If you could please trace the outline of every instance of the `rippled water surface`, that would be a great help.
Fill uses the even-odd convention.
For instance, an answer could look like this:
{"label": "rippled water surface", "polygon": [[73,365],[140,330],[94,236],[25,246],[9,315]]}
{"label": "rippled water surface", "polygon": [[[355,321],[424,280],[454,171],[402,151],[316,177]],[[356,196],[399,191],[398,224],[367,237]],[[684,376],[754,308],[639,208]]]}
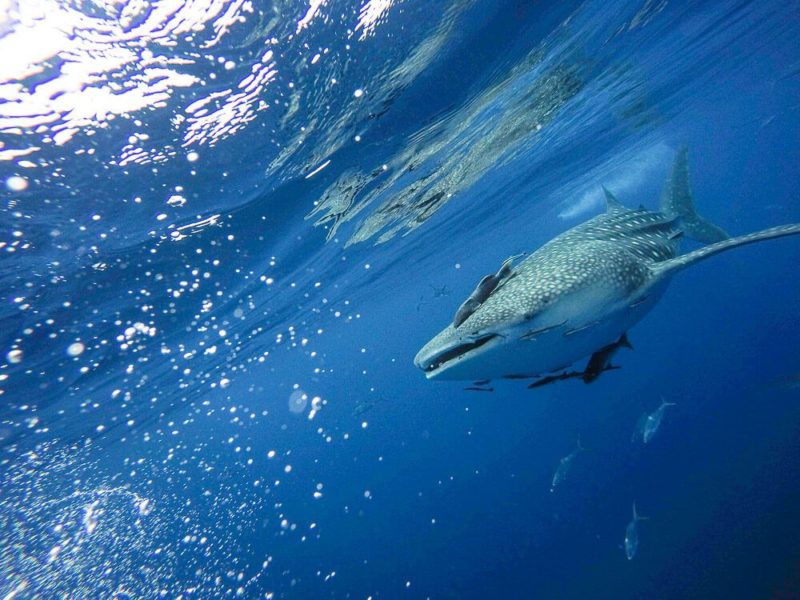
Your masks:
{"label": "rippled water surface", "polygon": [[[735,235],[800,220],[800,5],[794,2],[428,0],[0,0],[0,598],[798,598],[800,404],[798,237],[727,253],[681,274],[652,313],[628,333],[633,346],[616,357],[620,367],[589,386],[571,380],[533,390],[513,379],[465,391],[470,382],[430,382],[411,362],[417,350],[448,322],[479,280],[510,256],[528,252],[604,209],[604,185],[625,205],[655,208],[674,153],[687,144],[694,199],[703,214]],[[624,540],[634,522],[639,545],[629,561]]]}

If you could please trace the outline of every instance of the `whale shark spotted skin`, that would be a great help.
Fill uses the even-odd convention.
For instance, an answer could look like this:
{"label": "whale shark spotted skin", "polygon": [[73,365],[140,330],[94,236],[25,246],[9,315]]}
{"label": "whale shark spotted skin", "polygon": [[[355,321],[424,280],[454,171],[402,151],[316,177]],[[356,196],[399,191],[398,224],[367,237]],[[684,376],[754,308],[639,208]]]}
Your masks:
{"label": "whale shark spotted skin", "polygon": [[[688,151],[683,147],[678,152],[664,191],[659,211],[626,208],[606,189],[607,208],[605,212],[559,235],[515,266],[497,287],[465,316],[462,309],[456,322],[450,324],[424,346],[413,361],[431,379],[469,380],[533,376],[562,370],[576,361],[609,347],[649,312],[663,295],[672,276],[683,268],[723,251],[746,244],[800,233],[800,224],[785,225],[730,239],[723,230],[702,218],[695,210],[689,186]],[[683,255],[678,255],[681,239],[685,236],[709,245]]]}

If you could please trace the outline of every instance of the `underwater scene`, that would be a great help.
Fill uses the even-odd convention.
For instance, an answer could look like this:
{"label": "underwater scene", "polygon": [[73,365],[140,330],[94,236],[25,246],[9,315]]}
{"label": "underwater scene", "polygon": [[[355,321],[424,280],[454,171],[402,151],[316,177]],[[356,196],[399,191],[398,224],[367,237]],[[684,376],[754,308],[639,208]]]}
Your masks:
{"label": "underwater scene", "polygon": [[791,0],[0,0],[0,599],[703,599],[800,599],[800,2]]}

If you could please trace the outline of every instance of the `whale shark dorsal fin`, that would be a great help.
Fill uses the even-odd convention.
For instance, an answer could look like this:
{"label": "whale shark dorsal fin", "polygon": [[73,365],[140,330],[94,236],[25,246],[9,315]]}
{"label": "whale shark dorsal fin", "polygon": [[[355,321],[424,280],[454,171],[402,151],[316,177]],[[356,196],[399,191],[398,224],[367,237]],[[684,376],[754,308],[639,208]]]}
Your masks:
{"label": "whale shark dorsal fin", "polygon": [[650,267],[653,274],[653,281],[659,280],[700,261],[730,249],[741,246],[772,239],[794,235],[800,235],[800,222],[771,228],[717,242],[680,256],[654,264]]}
{"label": "whale shark dorsal fin", "polygon": [[601,186],[604,192],[606,204],[606,212],[610,213],[614,212],[618,212],[626,210],[626,208],[614,195],[609,189],[604,186]]}

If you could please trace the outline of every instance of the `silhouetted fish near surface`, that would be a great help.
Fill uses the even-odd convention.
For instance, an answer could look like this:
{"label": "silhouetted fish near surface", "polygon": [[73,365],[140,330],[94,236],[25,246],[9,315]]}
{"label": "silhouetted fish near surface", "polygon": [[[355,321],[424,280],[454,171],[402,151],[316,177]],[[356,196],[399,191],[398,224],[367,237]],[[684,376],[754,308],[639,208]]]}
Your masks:
{"label": "silhouetted fish near surface", "polygon": [[472,386],[464,388],[465,391],[470,391],[489,392],[494,392],[494,388],[484,388],[475,386]]}
{"label": "silhouetted fish near surface", "polygon": [[[689,188],[688,154],[685,148],[679,151],[663,194],[660,211],[626,208],[606,189],[606,212],[556,237],[513,268],[508,259],[496,274],[486,276],[458,311],[453,321],[418,352],[413,362],[431,379],[473,380],[522,373],[546,374],[558,371],[584,357],[603,352],[649,312],[662,297],[673,275],[691,265],[729,249],[765,240],[800,234],[800,224],[785,225],[734,238],[696,213]],[[682,255],[677,254],[683,235],[709,245]]]}
{"label": "silhouetted fish near surface", "polygon": [[382,399],[377,399],[375,400],[362,400],[357,403],[352,412],[352,416],[360,416],[364,414],[373,409],[376,405],[382,401]]}
{"label": "silhouetted fish near surface", "polygon": [[450,295],[450,291],[447,286],[438,287],[431,285],[433,292],[433,298],[445,297]]}

